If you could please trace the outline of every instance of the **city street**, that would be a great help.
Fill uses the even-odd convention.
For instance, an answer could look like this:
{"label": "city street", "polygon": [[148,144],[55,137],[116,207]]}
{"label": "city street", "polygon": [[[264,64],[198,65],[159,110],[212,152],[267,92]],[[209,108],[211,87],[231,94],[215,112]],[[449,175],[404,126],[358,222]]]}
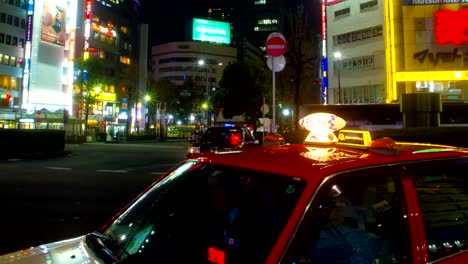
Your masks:
{"label": "city street", "polygon": [[79,145],[67,145],[65,150],[69,153],[65,156],[46,159],[0,161],[0,198],[2,202],[2,212],[1,216],[2,230],[2,237],[0,241],[0,254],[6,253],[41,244],[74,237],[96,229],[101,226],[137,195],[161,175],[179,162],[184,159],[189,141],[181,140],[150,143],[133,143],[119,144],[91,143]]}

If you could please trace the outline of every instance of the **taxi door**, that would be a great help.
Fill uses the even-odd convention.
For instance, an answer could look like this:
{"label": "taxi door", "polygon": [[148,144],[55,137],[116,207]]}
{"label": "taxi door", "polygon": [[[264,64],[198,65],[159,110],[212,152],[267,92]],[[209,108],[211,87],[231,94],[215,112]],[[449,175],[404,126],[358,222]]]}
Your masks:
{"label": "taxi door", "polygon": [[[411,247],[412,235],[409,231],[409,218],[407,217],[405,197],[402,186],[403,173],[400,164],[358,169],[337,174],[325,178],[313,196],[300,223],[282,256],[277,259],[269,258],[267,263],[330,263],[415,263]],[[278,251],[285,248],[274,247]]]}
{"label": "taxi door", "polygon": [[406,177],[403,181],[403,188],[405,193],[409,220],[410,230],[412,237],[417,237],[412,242],[413,253],[419,263],[438,263],[442,264],[455,263],[468,263],[468,157],[460,157],[414,162],[404,165]]}

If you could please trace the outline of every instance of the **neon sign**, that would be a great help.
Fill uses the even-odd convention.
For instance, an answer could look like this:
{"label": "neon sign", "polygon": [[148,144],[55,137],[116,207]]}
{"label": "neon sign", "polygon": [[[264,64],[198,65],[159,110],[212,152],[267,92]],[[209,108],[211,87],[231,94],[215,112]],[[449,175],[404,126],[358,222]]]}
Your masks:
{"label": "neon sign", "polygon": [[85,18],[86,20],[90,20],[91,18],[91,0],[87,0],[85,6]]}
{"label": "neon sign", "polygon": [[438,44],[443,45],[449,44],[460,45],[464,42],[468,42],[468,9],[462,8],[457,11],[445,10],[438,11],[434,13],[434,32],[435,38]]}

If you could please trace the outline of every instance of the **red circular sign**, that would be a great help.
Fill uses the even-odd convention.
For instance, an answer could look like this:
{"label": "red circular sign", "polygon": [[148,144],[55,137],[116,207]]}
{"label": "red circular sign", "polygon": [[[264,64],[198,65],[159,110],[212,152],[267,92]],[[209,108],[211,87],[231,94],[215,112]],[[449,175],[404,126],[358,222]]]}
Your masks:
{"label": "red circular sign", "polygon": [[286,51],[287,47],[286,46],[286,42],[284,38],[281,34],[270,35],[267,40],[266,45],[266,50],[269,55],[273,57],[277,57],[283,55]]}

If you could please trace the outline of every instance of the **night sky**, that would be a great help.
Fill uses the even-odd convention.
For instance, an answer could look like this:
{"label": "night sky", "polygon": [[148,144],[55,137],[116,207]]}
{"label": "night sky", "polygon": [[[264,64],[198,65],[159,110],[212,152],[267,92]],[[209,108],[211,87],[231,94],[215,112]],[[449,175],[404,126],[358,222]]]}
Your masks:
{"label": "night sky", "polygon": [[149,45],[151,46],[176,41],[183,41],[185,37],[185,24],[187,19],[206,13],[206,0],[140,0],[142,20],[149,25]]}
{"label": "night sky", "polygon": [[[149,24],[149,47],[160,44],[176,41],[185,41],[185,33],[186,21],[194,17],[205,17],[209,0],[139,0],[141,5],[141,10],[142,22]],[[309,1],[304,1],[306,5],[305,7],[309,17],[312,28],[315,32],[319,32],[320,28],[320,0],[307,0]],[[232,1],[237,4],[243,3],[240,1],[252,1],[250,0],[221,0],[224,1]]]}

